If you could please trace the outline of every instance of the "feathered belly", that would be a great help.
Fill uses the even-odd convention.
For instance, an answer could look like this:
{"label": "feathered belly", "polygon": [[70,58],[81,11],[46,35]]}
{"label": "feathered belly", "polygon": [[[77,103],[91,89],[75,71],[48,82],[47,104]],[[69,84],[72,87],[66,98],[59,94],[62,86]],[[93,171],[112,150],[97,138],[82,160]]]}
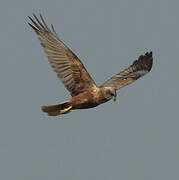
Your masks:
{"label": "feathered belly", "polygon": [[94,96],[89,92],[85,92],[80,94],[76,96],[75,96],[70,99],[69,103],[72,105],[73,109],[84,109],[96,107],[96,106],[100,104],[98,103],[97,102],[95,97],[94,99]]}

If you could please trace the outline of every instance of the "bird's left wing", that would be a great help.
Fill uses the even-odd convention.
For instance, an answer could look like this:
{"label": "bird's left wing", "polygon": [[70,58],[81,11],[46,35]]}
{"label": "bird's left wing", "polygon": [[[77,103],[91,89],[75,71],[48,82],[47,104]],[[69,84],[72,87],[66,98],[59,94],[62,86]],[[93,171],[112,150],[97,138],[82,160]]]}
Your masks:
{"label": "bird's left wing", "polygon": [[87,71],[82,63],[76,55],[59,39],[55,30],[54,29],[53,25],[51,25],[51,29],[48,27],[43,18],[41,14],[40,15],[40,21],[34,13],[34,19],[30,17],[28,18],[31,20],[32,24],[28,23],[33,29],[36,33],[40,41],[44,51],[46,55],[47,56],[51,66],[61,80],[64,85],[71,94],[73,96],[74,96],[84,91],[89,88],[96,86],[95,83]]}
{"label": "bird's left wing", "polygon": [[133,62],[133,64],[126,69],[119,73],[113,76],[101,85],[101,87],[112,87],[116,89],[119,89],[133,82],[139,78],[145,75],[146,74],[151,70],[153,62],[152,52],[148,53],[148,51],[145,55],[141,55],[138,59]]}

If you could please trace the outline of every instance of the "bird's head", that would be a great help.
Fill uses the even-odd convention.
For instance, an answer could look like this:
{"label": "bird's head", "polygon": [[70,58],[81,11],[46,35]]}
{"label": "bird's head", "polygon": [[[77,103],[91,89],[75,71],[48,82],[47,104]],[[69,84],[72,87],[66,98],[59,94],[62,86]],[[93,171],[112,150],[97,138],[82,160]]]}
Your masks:
{"label": "bird's head", "polygon": [[116,89],[112,87],[104,87],[104,96],[107,100],[114,99],[112,100],[116,101],[117,93],[116,94]]}

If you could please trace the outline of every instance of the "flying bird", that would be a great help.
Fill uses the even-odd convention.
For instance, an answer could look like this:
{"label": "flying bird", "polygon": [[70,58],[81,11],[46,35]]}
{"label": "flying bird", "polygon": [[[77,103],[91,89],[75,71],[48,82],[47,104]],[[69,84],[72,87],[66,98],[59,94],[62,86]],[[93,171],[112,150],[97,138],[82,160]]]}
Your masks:
{"label": "flying bird", "polygon": [[59,104],[46,106],[41,107],[42,111],[46,113],[50,116],[55,116],[68,113],[72,111],[72,110],[81,109],[93,108],[112,99],[115,101],[117,95],[116,91],[125,86],[133,82],[146,74],[151,70],[153,62],[152,52],[148,52],[144,55],[139,56],[128,68],[113,76],[101,85],[97,86],[92,78],[78,57],[60,40],[55,30],[53,25],[51,25],[51,29],[45,22],[44,19],[40,13],[39,18],[33,13],[33,18],[29,17],[31,23],[28,23],[36,33],[51,66],[56,73],[58,77],[70,93],[72,97],[65,102]]}

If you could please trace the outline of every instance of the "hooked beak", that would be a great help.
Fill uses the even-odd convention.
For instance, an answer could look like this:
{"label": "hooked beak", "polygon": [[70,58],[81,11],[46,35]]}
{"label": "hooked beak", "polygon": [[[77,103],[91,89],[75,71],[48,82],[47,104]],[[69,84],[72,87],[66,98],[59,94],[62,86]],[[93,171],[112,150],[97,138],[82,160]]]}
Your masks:
{"label": "hooked beak", "polygon": [[117,94],[115,90],[115,95],[113,97],[113,101],[116,101]]}

